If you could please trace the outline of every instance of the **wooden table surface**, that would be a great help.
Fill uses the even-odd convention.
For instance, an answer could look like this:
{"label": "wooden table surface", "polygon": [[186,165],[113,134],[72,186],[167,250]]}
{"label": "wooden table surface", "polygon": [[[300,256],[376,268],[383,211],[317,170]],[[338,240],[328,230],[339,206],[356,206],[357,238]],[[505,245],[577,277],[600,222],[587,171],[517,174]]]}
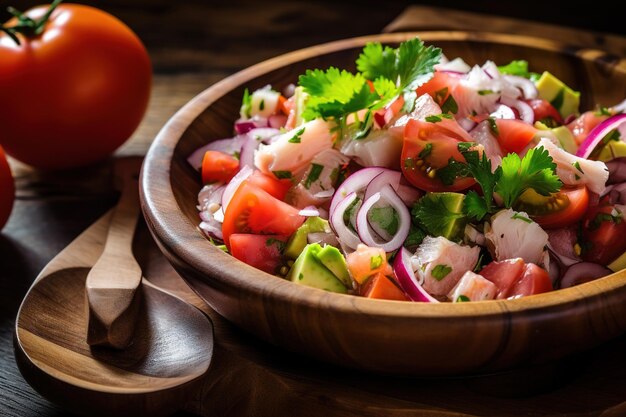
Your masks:
{"label": "wooden table surface", "polygon": [[[326,41],[388,30],[454,28],[483,28],[479,16],[462,12],[443,13],[439,8],[415,7],[394,21],[407,2],[397,1],[360,8],[359,18],[345,18],[354,15],[355,4],[324,1],[322,5],[304,1],[282,1],[260,6],[254,0],[237,3],[194,0],[172,2],[164,0],[107,1],[106,8],[131,25],[145,41],[154,63],[155,73],[153,93],[146,118],[131,140],[118,151],[117,155],[143,155],[160,127],[185,102],[211,84],[246,66],[287,51]],[[116,196],[112,184],[110,161],[85,169],[59,173],[40,173],[15,161],[11,161],[17,188],[17,199],[11,218],[0,235],[0,416],[60,416],[66,413],[38,395],[22,378],[14,362],[12,341],[15,316],[21,300],[34,278],[47,262],[114,203]],[[591,396],[589,401],[597,401],[604,410],[614,409],[612,416],[625,415],[626,389],[626,360],[622,354],[626,346],[626,336],[615,342],[590,353],[589,363],[572,373],[574,384],[580,384],[582,378],[597,378],[569,392]],[[610,26],[617,19],[609,16],[605,27],[593,26],[591,22],[565,21],[585,28],[617,33],[612,35],[553,28],[545,24],[506,19],[488,20],[493,31],[532,33],[605,48],[617,54],[626,55],[626,41],[620,36],[623,26]],[[582,406],[580,414],[568,406],[558,409],[558,415],[593,415],[593,408]],[[592,372],[588,366],[615,362],[602,373]],[[540,405],[536,405],[519,415],[550,415],[541,412]],[[24,7],[40,2],[34,1],[11,2]],[[517,6],[518,16],[533,17]],[[584,392],[590,384],[599,387],[596,391]],[[558,6],[550,5],[547,10],[557,13]],[[580,398],[571,398],[573,404],[583,404]],[[506,13],[501,7],[494,6],[496,12]],[[0,10],[9,3],[1,0]],[[534,404],[542,404],[537,398],[532,398]]]}

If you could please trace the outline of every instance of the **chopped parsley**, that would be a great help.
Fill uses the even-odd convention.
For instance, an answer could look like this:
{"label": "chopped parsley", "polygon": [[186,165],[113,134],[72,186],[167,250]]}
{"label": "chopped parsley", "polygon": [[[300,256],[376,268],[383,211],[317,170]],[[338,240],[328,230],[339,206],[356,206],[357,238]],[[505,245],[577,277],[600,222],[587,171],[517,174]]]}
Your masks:
{"label": "chopped parsley", "polygon": [[456,302],[467,302],[471,301],[470,298],[465,295],[459,295],[455,301]]}
{"label": "chopped parsley", "polygon": [[482,96],[487,95],[493,94],[496,93],[492,90],[488,89],[484,90],[478,90],[478,94]]}
{"label": "chopped parsley", "polygon": [[295,132],[294,136],[288,140],[289,143],[293,143],[297,144],[301,143],[301,137],[304,133],[305,131],[305,127],[302,127],[302,128]]}
{"label": "chopped parsley", "polygon": [[245,118],[250,118],[251,116],[252,104],[252,97],[247,88],[244,91],[241,108],[240,111],[241,116]]}
{"label": "chopped parsley", "polygon": [[441,105],[440,108],[441,106],[442,113],[449,113],[456,114],[458,111],[458,105],[453,96],[450,93],[447,98]]}
{"label": "chopped parsley", "polygon": [[272,171],[272,172],[276,178],[281,179],[291,179],[293,175],[290,171],[283,171],[279,170],[277,171]]}
{"label": "chopped parsley", "polygon": [[373,207],[367,214],[368,220],[372,223],[376,223],[377,225],[391,236],[395,235],[399,227],[399,217],[396,211],[390,206],[384,207]]}
{"label": "chopped parsley", "polygon": [[577,169],[580,173],[584,174],[584,172],[580,166],[580,165],[579,161],[575,161],[577,162],[572,163],[573,167]]}
{"label": "chopped parsley", "polygon": [[324,168],[324,166],[319,164],[313,163],[312,164],[309,173],[306,178],[303,185],[306,189],[310,189],[310,188],[312,184],[313,183],[318,180]]}
{"label": "chopped parsley", "polygon": [[612,114],[608,107],[603,106],[599,106],[595,113],[596,116],[612,116]]}
{"label": "chopped parsley", "polygon": [[421,227],[432,236],[444,236],[449,230],[451,223],[466,216],[462,213],[452,212],[445,204],[443,199],[425,198],[421,198],[412,208],[411,213],[413,217]]}
{"label": "chopped parsley", "polygon": [[446,277],[452,270],[453,269],[449,266],[444,264],[438,264],[432,269],[431,273],[432,277],[436,279],[438,281],[440,281]]}
{"label": "chopped parsley", "polygon": [[420,245],[426,236],[427,234],[420,228],[412,224],[410,228],[409,233],[404,243],[404,247],[414,247]]}
{"label": "chopped parsley", "polygon": [[[420,159],[424,159],[428,157],[432,152],[433,144],[430,142],[428,142],[420,152],[418,155],[418,156]],[[407,158],[407,162],[409,158]]]}
{"label": "chopped parsley", "polygon": [[454,117],[451,114],[447,113],[442,113],[444,114],[436,115],[431,115],[426,117],[425,120],[428,122],[434,123],[441,122],[442,120],[442,118],[451,119]]}
{"label": "chopped parsley", "polygon": [[495,118],[491,117],[490,116],[487,120],[491,131],[495,136],[499,136],[499,131]]}
{"label": "chopped parsley", "polygon": [[259,110],[262,111],[264,110],[265,106],[265,101],[266,100],[262,99],[259,106]]}
{"label": "chopped parsley", "polygon": [[528,62],[524,60],[512,60],[508,65],[498,66],[499,72],[503,74],[512,75],[518,76],[531,79],[533,82],[540,78],[540,74],[528,71]]}
{"label": "chopped parsley", "polygon": [[370,260],[370,270],[374,270],[378,268],[383,264],[383,260],[382,255],[377,255],[379,256],[371,257]]}
{"label": "chopped parsley", "polygon": [[527,217],[524,216],[519,213],[516,212],[511,218],[512,219],[516,219],[521,220],[525,222],[530,224],[534,222],[533,221]]}

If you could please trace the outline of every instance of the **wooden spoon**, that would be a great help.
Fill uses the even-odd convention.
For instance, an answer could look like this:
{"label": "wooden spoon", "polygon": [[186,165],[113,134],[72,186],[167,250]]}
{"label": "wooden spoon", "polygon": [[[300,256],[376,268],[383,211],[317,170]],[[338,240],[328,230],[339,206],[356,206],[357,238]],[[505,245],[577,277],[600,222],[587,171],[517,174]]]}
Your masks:
{"label": "wooden spoon", "polygon": [[132,242],[140,211],[138,189],[139,165],[132,160],[126,159],[119,162],[115,170],[122,183],[122,193],[113,213],[109,227],[105,247],[100,257],[88,273],[86,281],[86,294],[88,309],[88,321],[87,344],[92,345],[106,346],[120,349],[126,348],[130,344],[135,326],[136,318],[139,309],[141,292],[137,291],[142,278],[142,270],[132,254]]}
{"label": "wooden spoon", "polygon": [[197,389],[211,362],[214,344],[212,323],[201,311],[175,296],[143,280],[138,288],[143,300],[135,328],[133,343],[125,351],[88,346],[85,336],[88,324],[85,285],[89,271],[101,257],[112,215],[111,210],[79,236],[43,269],[29,290],[19,310],[16,322],[15,347],[17,363],[29,383],[42,394],[54,398],[58,404],[79,414],[90,409],[90,415],[167,415],[186,403]]}

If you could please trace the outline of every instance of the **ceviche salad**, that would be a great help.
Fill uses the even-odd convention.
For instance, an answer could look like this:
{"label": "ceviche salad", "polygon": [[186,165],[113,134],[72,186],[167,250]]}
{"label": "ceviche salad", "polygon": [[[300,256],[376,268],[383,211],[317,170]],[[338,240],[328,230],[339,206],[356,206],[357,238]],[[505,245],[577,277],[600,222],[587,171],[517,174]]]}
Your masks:
{"label": "ceviche salad", "polygon": [[202,231],[218,246],[245,263],[301,285],[372,298],[426,302],[458,302],[515,298],[567,287],[595,279],[626,267],[626,103],[579,112],[579,93],[548,72],[534,73],[522,59],[500,66],[491,61],[472,67],[459,58],[448,60],[439,49],[414,38],[394,48],[376,43],[366,44],[356,63],[357,74],[335,68],[309,70],[281,92],[269,86],[244,94],[234,137],[212,142],[191,154],[188,160],[200,172],[205,185],[198,195]]}

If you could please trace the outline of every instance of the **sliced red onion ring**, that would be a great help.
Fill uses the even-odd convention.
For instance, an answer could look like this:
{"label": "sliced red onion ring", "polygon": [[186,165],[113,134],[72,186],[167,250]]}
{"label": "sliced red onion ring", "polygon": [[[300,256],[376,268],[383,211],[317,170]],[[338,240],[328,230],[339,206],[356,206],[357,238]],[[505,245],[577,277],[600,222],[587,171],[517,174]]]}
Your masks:
{"label": "sliced red onion ring", "polygon": [[335,189],[333,188],[329,188],[331,189],[320,191],[318,192],[313,195],[314,198],[321,199],[329,198],[333,196],[335,192]]}
{"label": "sliced red onion ring", "polygon": [[249,135],[246,135],[247,139],[243,144],[241,150],[239,159],[239,163],[240,169],[246,166],[254,169],[254,153],[258,146],[259,142],[253,137]]}
{"label": "sliced red onion ring", "polygon": [[379,191],[386,185],[390,185],[394,190],[398,189],[402,175],[401,172],[387,169],[384,169],[381,173],[374,177],[367,185],[363,199],[365,201],[373,195]]}
{"label": "sliced red onion ring", "polygon": [[222,210],[225,212],[234,194],[244,180],[250,176],[253,172],[252,168],[248,166],[243,166],[240,170],[231,180],[226,186],[221,199],[222,205]]}
{"label": "sliced red onion ring", "polygon": [[468,118],[465,117],[458,120],[457,121],[462,128],[468,132],[472,130],[477,124],[476,122]]}
{"label": "sliced red onion ring", "polygon": [[411,254],[407,249],[401,248],[394,259],[393,268],[395,274],[401,287],[412,300],[418,302],[430,302],[437,303],[440,302],[430,295],[420,284],[412,268],[410,260]]}
{"label": "sliced red onion ring", "polygon": [[352,249],[356,249],[358,245],[361,241],[358,235],[348,228],[344,221],[344,214],[346,210],[358,197],[355,192],[350,192],[346,197],[341,200],[331,212],[329,223],[337,235],[339,240],[343,245]]}
{"label": "sliced red onion ring", "polygon": [[222,225],[220,221],[213,216],[222,209],[215,210],[216,207],[219,207],[223,193],[226,187],[223,185],[217,187],[209,185],[204,187],[200,192],[198,196],[199,208],[199,216],[202,221],[199,226],[206,234],[213,238],[223,240]]}
{"label": "sliced red onion ring", "polygon": [[626,204],[626,182],[612,186],[609,195],[609,200],[610,204],[622,204],[622,205]]}
{"label": "sliced red onion ring", "polygon": [[202,161],[207,150],[211,150],[223,152],[231,155],[240,152],[243,144],[247,139],[245,135],[239,135],[232,138],[221,139],[212,142],[195,150],[187,159],[188,163],[195,169],[200,169],[202,165]]}
{"label": "sliced red onion ring", "polygon": [[581,262],[573,265],[568,268],[562,278],[560,284],[560,288],[567,288],[587,282],[612,274],[614,272],[602,265],[589,262]]}
{"label": "sliced red onion ring", "polygon": [[516,87],[520,89],[525,99],[535,99],[538,95],[538,91],[534,83],[530,80],[526,78],[518,76],[510,75],[504,75],[503,77],[511,84]]}
{"label": "sliced red onion ring", "polygon": [[306,217],[316,217],[320,216],[320,213],[316,206],[307,206],[299,211],[299,215]]}
{"label": "sliced red onion ring", "polygon": [[[391,252],[401,247],[409,233],[411,220],[409,211],[402,200],[398,196],[390,185],[386,185],[377,193],[373,195],[363,203],[357,214],[357,228],[359,236],[364,243],[369,246],[382,248],[386,252]],[[372,235],[372,231],[368,219],[368,211],[380,200],[384,201],[395,210],[398,215],[398,229],[395,235],[391,239],[386,242],[380,242]]]}
{"label": "sliced red onion ring", "polygon": [[[516,117],[515,113],[512,109],[512,108],[507,105],[503,104],[498,104],[497,108],[489,115],[492,117],[500,119],[515,119]],[[466,119],[464,120],[468,120],[470,119]]]}
{"label": "sliced red onion ring", "polygon": [[618,114],[608,118],[599,124],[593,129],[591,131],[587,137],[580,146],[576,154],[576,156],[584,158],[588,158],[588,157],[605,136],[615,129],[619,127],[622,123],[626,122],[626,114]]}
{"label": "sliced red onion ring", "polygon": [[331,202],[330,209],[330,216],[333,217],[333,212],[336,206],[347,197],[348,194],[353,192],[355,193],[362,192],[370,182],[374,178],[385,170],[387,168],[377,167],[369,167],[360,170],[349,176],[339,187],[335,193]]}
{"label": "sliced red onion ring", "polygon": [[515,99],[509,98],[511,97],[502,96],[500,100],[503,104],[515,109],[519,111],[520,119],[527,123],[532,125],[534,122],[534,112],[530,106],[525,102],[521,100]]}
{"label": "sliced red onion ring", "polygon": [[606,184],[616,184],[621,183],[626,181],[626,157],[617,158],[605,163],[609,172],[609,178]]}
{"label": "sliced red onion ring", "polygon": [[257,127],[255,123],[249,120],[243,120],[245,121],[240,121],[235,123],[235,131],[239,134],[245,134],[249,132],[251,130]]}

